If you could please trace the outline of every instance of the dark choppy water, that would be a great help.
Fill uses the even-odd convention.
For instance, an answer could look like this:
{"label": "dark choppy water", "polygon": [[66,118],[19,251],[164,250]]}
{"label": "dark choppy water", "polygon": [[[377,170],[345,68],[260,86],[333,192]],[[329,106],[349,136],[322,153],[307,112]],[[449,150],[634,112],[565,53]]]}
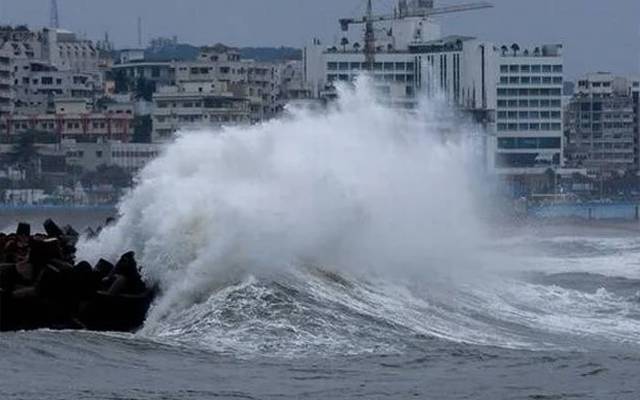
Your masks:
{"label": "dark choppy water", "polygon": [[[441,272],[431,279],[365,279],[353,274],[337,274],[308,266],[264,275],[239,275],[204,296],[197,296],[175,310],[153,315],[140,334],[126,335],[48,331],[0,334],[0,399],[380,399],[639,399],[640,395],[640,240],[635,225],[606,226],[602,224],[511,231],[501,235],[489,252],[508,256],[510,263],[480,276],[450,276]],[[0,225],[14,222],[15,216],[0,216]],[[78,223],[91,220],[85,215]]]}

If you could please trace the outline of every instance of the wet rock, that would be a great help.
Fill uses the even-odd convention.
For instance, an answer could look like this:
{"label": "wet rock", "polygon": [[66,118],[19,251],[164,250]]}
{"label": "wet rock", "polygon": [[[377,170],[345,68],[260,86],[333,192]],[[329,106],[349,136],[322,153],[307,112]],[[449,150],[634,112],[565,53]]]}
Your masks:
{"label": "wet rock", "polygon": [[18,280],[18,273],[16,269],[16,265],[12,263],[5,263],[0,265],[0,289],[4,290],[8,292],[12,292]]}
{"label": "wet rock", "polygon": [[98,330],[131,331],[140,327],[155,296],[155,290],[149,290],[143,280],[133,252],[124,253],[115,265],[102,258],[94,268],[87,262],[74,263],[79,234],[71,226],[60,227],[49,219],[43,224],[47,235],[38,234],[32,235],[28,224],[21,224],[12,235],[0,234],[0,331],[48,328],[53,329],[91,329]]}
{"label": "wet rock", "polygon": [[19,223],[16,231],[16,235],[20,236],[27,237],[31,236],[31,226],[27,223]]}
{"label": "wet rock", "polygon": [[47,235],[48,236],[54,238],[58,238],[64,235],[64,233],[60,227],[51,219],[47,219],[44,223],[43,226]]}
{"label": "wet rock", "polygon": [[16,269],[22,281],[27,282],[33,282],[36,277],[34,268],[32,264],[27,259],[19,261],[16,265]]}

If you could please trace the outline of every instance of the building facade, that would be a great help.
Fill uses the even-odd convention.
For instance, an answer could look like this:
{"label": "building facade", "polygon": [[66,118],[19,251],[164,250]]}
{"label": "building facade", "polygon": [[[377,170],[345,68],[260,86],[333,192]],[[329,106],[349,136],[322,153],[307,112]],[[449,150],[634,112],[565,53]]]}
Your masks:
{"label": "building facade", "polygon": [[637,99],[634,100],[632,88],[633,83],[627,79],[608,73],[595,73],[578,80],[577,90],[567,107],[566,119],[567,153],[567,161],[573,166],[586,168],[593,174],[622,173],[637,169],[637,146],[638,138],[637,115]]}
{"label": "building facade", "polygon": [[497,173],[513,175],[543,173],[550,168],[555,169],[563,167],[563,110],[562,106],[563,70],[562,45],[544,45],[529,49],[521,50],[517,44],[510,47],[503,46],[498,57],[498,81],[495,89],[497,94],[496,111],[496,127],[493,159],[489,160],[491,169]]}
{"label": "building facade", "polygon": [[92,111],[92,107],[84,100],[61,100],[56,102],[56,113],[49,113],[28,115],[22,114],[13,114],[0,118],[0,132],[5,135],[17,135],[33,131],[37,131],[54,133],[60,140],[71,139],[84,142],[96,142],[100,140],[119,140],[125,142],[130,141],[134,128],[134,117],[132,113],[96,112]]}
{"label": "building facade", "polygon": [[223,125],[250,123],[251,115],[248,98],[235,96],[223,87],[218,87],[219,83],[202,82],[198,83],[193,82],[188,84],[160,88],[153,96],[154,109],[153,114],[153,142],[163,142],[171,140],[175,132],[181,129],[193,129],[211,127],[219,127]]}

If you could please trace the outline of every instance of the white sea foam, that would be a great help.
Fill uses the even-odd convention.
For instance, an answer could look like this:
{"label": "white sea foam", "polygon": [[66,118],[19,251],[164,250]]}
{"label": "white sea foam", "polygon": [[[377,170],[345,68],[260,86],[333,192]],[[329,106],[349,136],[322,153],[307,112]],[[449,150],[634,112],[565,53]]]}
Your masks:
{"label": "white sea foam", "polygon": [[[321,349],[342,353],[394,351],[404,335],[423,334],[456,341],[511,347],[539,348],[544,339],[535,338],[536,332],[585,333],[593,315],[579,308],[615,302],[602,297],[582,297],[569,293],[558,297],[541,289],[496,278],[475,281],[468,277],[501,259],[490,252],[475,197],[481,166],[475,157],[478,142],[469,139],[474,129],[461,123],[441,102],[429,100],[411,114],[377,103],[368,83],[361,79],[354,89],[342,88],[337,103],[324,112],[293,110],[284,118],[251,127],[230,127],[217,131],[184,132],[164,153],[141,172],[136,188],[121,202],[119,223],[104,230],[97,240],[81,242],[78,256],[94,261],[102,255],[113,258],[133,248],[148,278],[161,286],[163,293],[148,318],[143,334],[180,341],[195,341],[215,349],[285,353]],[[568,311],[576,313],[563,330],[562,315]],[[611,331],[623,339],[623,322]],[[606,333],[606,322],[598,326],[598,335]],[[558,307],[546,304],[559,299]],[[530,304],[540,311],[527,311]],[[521,299],[513,290],[523,290]]]}

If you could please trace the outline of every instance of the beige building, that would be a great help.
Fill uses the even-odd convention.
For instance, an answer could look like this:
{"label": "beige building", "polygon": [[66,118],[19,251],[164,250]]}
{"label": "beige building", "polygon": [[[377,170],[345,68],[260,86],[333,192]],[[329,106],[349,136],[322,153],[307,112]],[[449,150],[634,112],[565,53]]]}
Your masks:
{"label": "beige building", "polygon": [[184,128],[215,127],[231,124],[241,124],[250,122],[250,114],[249,103],[246,98],[236,96],[220,87],[218,83],[204,82],[194,82],[177,86],[160,88],[154,95],[153,100],[154,104],[153,121],[153,142],[161,142],[170,140],[175,132]]}
{"label": "beige building", "polygon": [[636,124],[636,107],[634,103],[632,82],[625,78],[616,76],[610,73],[592,73],[579,80],[575,93],[567,107],[566,115],[567,161],[574,166],[587,168],[593,173],[607,173],[612,171],[623,172],[637,169],[635,149],[638,138],[638,132]]}

